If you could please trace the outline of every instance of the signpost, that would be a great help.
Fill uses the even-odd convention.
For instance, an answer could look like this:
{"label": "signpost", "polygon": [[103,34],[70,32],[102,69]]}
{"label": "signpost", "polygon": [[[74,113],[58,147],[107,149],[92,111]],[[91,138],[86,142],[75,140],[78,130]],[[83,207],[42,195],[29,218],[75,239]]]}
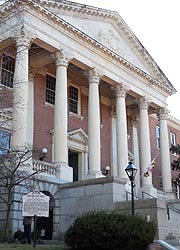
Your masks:
{"label": "signpost", "polygon": [[22,216],[29,216],[34,217],[34,230],[33,243],[33,247],[37,246],[36,245],[36,239],[35,234],[36,236],[36,227],[37,217],[49,217],[49,201],[50,197],[48,196],[47,196],[38,190],[34,190],[34,191],[29,193],[29,194],[23,196],[22,211]]}

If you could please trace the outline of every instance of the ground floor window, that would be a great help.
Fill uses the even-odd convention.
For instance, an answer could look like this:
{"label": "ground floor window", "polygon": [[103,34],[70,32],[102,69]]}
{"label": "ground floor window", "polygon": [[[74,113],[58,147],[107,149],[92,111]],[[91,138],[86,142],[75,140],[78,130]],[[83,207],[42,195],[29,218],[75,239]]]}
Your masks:
{"label": "ground floor window", "polygon": [[10,146],[10,133],[9,131],[1,130],[0,131],[0,155],[7,154],[9,152]]}

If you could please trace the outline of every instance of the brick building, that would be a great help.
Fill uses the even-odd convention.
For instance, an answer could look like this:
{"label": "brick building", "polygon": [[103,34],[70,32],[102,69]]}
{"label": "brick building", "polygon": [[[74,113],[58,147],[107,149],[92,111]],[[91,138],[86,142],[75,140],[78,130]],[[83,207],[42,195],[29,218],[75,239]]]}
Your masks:
{"label": "brick building", "polygon": [[[47,147],[48,151],[42,162],[37,156],[32,158],[31,163],[34,172],[37,168],[45,169],[45,173],[39,174],[34,182],[42,191],[51,197],[50,201],[51,211],[49,219],[44,219],[45,229],[51,228],[51,233],[47,233],[49,238],[59,238],[77,215],[89,209],[114,207],[115,202],[125,201],[128,193],[128,182],[125,169],[130,159],[138,168],[138,173],[136,179],[136,194],[139,198],[146,193],[146,199],[153,198],[167,200],[176,198],[174,189],[172,185],[172,176],[170,163],[176,156],[169,153],[170,142],[174,144],[180,143],[180,122],[168,115],[167,106],[167,98],[175,93],[175,89],[153,59],[117,12],[75,3],[68,1],[16,0],[6,2],[0,6],[0,49],[1,111],[0,116],[3,123],[0,131],[2,144],[1,154],[7,153],[9,149],[26,145],[37,151]],[[21,203],[14,207],[11,217],[11,227],[13,231],[22,227]],[[156,157],[156,166],[148,177],[143,176],[154,157]],[[106,166],[111,166],[107,178],[103,175]],[[96,203],[98,191],[103,202]],[[159,238],[164,237],[170,231],[165,231]],[[89,191],[91,198],[85,197]],[[99,185],[104,189],[99,191]],[[77,197],[73,196],[77,190]]]}

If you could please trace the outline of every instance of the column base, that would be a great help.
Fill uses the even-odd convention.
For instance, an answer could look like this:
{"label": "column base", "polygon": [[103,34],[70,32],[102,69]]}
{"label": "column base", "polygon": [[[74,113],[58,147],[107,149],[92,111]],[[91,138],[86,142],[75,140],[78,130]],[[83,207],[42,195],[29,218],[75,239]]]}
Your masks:
{"label": "column base", "polygon": [[176,194],[171,191],[167,192],[165,192],[167,196],[167,198],[168,200],[177,199]]}
{"label": "column base", "polygon": [[140,190],[140,191],[142,195],[142,199],[148,199],[157,198],[157,189],[155,188],[151,185],[151,186],[142,187]]}
{"label": "column base", "polygon": [[84,176],[83,180],[84,179],[93,179],[106,177],[107,176],[103,175],[101,171],[88,171],[88,174]]}
{"label": "column base", "polygon": [[60,183],[61,183],[73,182],[73,168],[68,166],[66,163],[57,163],[55,164],[56,168],[56,176],[59,180],[60,178]]}

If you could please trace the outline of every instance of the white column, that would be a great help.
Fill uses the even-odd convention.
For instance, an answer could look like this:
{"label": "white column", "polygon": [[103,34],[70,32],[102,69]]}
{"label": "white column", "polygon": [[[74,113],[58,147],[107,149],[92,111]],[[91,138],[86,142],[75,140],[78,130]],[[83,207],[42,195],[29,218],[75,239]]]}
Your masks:
{"label": "white column", "polygon": [[34,126],[34,83],[35,71],[34,73],[32,69],[29,74],[28,92],[28,106],[27,113],[28,111],[27,124],[27,141],[29,145],[33,145]]}
{"label": "white column", "polygon": [[89,82],[89,88],[88,109],[88,140],[89,160],[89,169],[87,178],[98,178],[103,176],[101,172],[101,157],[100,150],[101,152],[100,146],[101,148],[100,139],[100,113],[99,92],[99,86],[100,76],[96,69],[92,69],[87,74]]}
{"label": "white column", "polygon": [[168,112],[166,108],[161,108],[159,112],[160,126],[160,151],[161,167],[162,177],[163,191],[168,192],[172,192],[172,179],[171,173],[170,154],[169,150],[170,146],[169,141],[168,129],[167,124]]}
{"label": "white column", "polygon": [[[147,177],[144,176],[144,174],[151,163],[151,153],[150,138],[149,123],[148,110],[149,102],[147,97],[143,96],[144,97],[141,97],[139,101],[140,115],[140,164],[141,170],[142,192],[145,192],[152,196],[157,197],[157,190],[153,187],[152,182],[152,174],[151,174]],[[152,197],[145,194],[145,197],[150,198]]]}
{"label": "white column", "polygon": [[145,97],[141,97],[139,101],[140,115],[140,162],[141,166],[142,184],[142,188],[147,187],[152,187],[152,175],[151,175],[148,177],[144,177],[143,175],[146,171],[151,162],[151,156],[150,137],[149,127],[148,108],[149,105],[147,97],[143,96]]}
{"label": "white column", "polygon": [[28,84],[28,68],[29,64],[28,57],[28,51],[34,38],[34,36],[29,32],[21,31],[21,32],[17,34],[14,38],[16,42],[17,51],[14,77],[13,88],[13,117],[12,126],[13,130],[12,139],[12,147],[21,147],[26,145],[27,146],[29,142],[28,139],[28,125],[27,127],[28,119]]}
{"label": "white column", "polygon": [[127,89],[127,87],[121,83],[121,84],[116,85],[115,90],[116,88],[116,124],[117,144],[117,157],[118,173],[119,177],[123,178],[127,178],[127,173],[126,175],[125,168],[127,167],[128,163],[128,151],[127,132],[127,124],[126,105],[125,100]]}
{"label": "white column", "polygon": [[68,106],[67,99],[67,68],[71,59],[67,54],[65,51],[61,50],[61,51],[56,52],[55,59],[56,57],[56,80],[55,99],[54,122],[54,161],[59,167],[58,175],[59,178],[64,180],[65,181],[72,181],[72,168],[68,167],[68,147],[67,143],[68,119],[67,114],[68,116],[67,104]]}
{"label": "white column", "polygon": [[132,152],[134,156],[134,162],[133,162],[138,169],[135,180],[135,187],[136,193],[138,193],[140,188],[140,173],[139,156],[139,148],[138,137],[137,130],[138,122],[138,118],[135,116],[133,116],[131,121],[132,137]]}

